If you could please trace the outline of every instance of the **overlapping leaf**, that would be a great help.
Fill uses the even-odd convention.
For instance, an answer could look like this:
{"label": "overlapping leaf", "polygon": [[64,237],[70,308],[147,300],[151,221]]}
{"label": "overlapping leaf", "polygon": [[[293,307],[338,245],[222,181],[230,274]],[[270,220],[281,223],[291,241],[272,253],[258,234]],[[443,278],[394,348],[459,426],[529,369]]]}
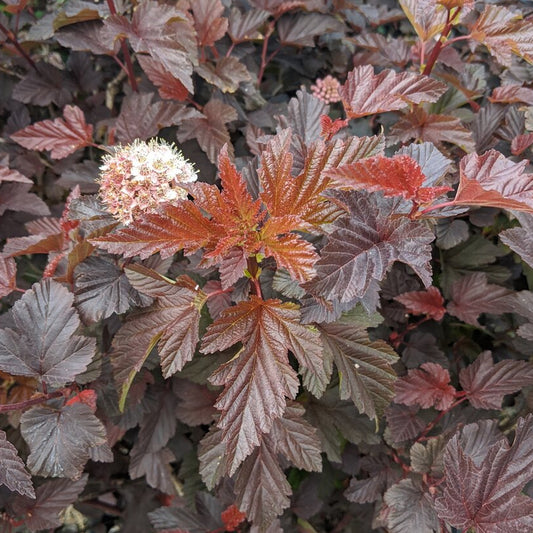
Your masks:
{"label": "overlapping leaf", "polygon": [[9,257],[0,256],[0,298],[6,296],[12,292],[16,287],[16,276],[17,270],[15,261],[13,258]]}
{"label": "overlapping leaf", "polygon": [[434,238],[432,232],[405,217],[391,218],[394,207],[393,200],[379,199],[375,196],[362,193],[335,191],[334,198],[346,205],[350,213],[332,224],[333,231],[328,237],[328,241],[322,250],[322,256],[316,265],[317,277],[304,286],[312,293],[328,300],[338,299],[342,302],[347,302],[355,298],[364,296],[372,284],[383,279],[386,273],[395,261],[406,263],[420,276],[426,286],[431,284],[430,254],[430,243]]}
{"label": "overlapping leaf", "polygon": [[11,135],[12,139],[21,145],[31,150],[50,150],[51,157],[55,159],[61,159],[66,157],[81,148],[92,145],[92,140],[93,126],[86,123],[84,114],[78,107],[67,105],[63,111],[63,118],[59,118],[52,120],[45,120],[26,127]]}
{"label": "overlapping leaf", "polygon": [[225,34],[228,27],[228,19],[222,16],[224,8],[220,0],[195,0],[191,5],[197,37],[198,46],[202,47],[207,46],[213,46],[215,42],[221,39]]}
{"label": "overlapping leaf", "polygon": [[447,311],[451,314],[470,324],[478,325],[477,319],[481,313],[487,313],[500,314],[506,312],[513,312],[517,304],[514,292],[500,286],[487,283],[486,273],[480,272],[476,272],[458,279],[452,286],[451,293],[451,300],[447,307]]}
{"label": "overlapping leaf", "polygon": [[36,496],[34,500],[27,499],[15,501],[13,507],[14,512],[23,520],[26,527],[33,531],[39,531],[58,527],[63,524],[63,520],[60,514],[70,505],[76,502],[86,486],[88,479],[88,475],[83,475],[80,479],[73,481],[65,479],[56,480],[45,482],[36,489]]}
{"label": "overlapping leaf", "polygon": [[33,286],[12,308],[12,317],[15,325],[14,329],[7,328],[0,331],[0,369],[14,375],[35,377],[52,387],[59,387],[68,382],[73,381],[76,375],[82,373],[90,362],[95,352],[95,340],[74,334],[81,323],[73,305],[74,295],[58,283],[48,278]]}
{"label": "overlapping leaf", "polygon": [[30,449],[30,454],[27,461],[29,469],[33,474],[48,477],[67,477],[71,479],[79,479],[90,456],[89,449],[103,444],[107,442],[106,433],[104,427],[100,421],[93,413],[90,407],[79,402],[71,405],[66,405],[60,409],[43,406],[33,407],[23,414],[21,420],[21,432]]}
{"label": "overlapping leaf", "polygon": [[15,446],[8,441],[5,432],[0,429],[0,485],[5,485],[10,491],[15,491],[24,496],[31,498],[35,498],[35,493],[30,474],[26,471],[24,463],[17,453]]}
{"label": "overlapping leaf", "polygon": [[201,115],[193,117],[182,123],[177,135],[178,139],[181,143],[191,139],[196,139],[201,148],[206,154],[212,163],[216,163],[219,154],[223,146],[230,143],[230,135],[226,124],[238,119],[236,109],[213,97],[202,109]]}
{"label": "overlapping leaf", "polygon": [[458,205],[468,205],[489,206],[522,211],[533,212],[533,175],[524,173],[527,161],[516,163],[507,158],[495,150],[489,150],[481,156],[474,153],[463,157],[460,163],[460,181],[454,202]]}
{"label": "overlapping leaf", "polygon": [[128,278],[133,287],[143,294],[153,297],[155,301],[153,305],[134,314],[125,323],[114,338],[112,360],[115,380],[121,388],[121,402],[123,403],[130,386],[136,374],[141,368],[153,348],[157,345],[164,377],[169,377],[179,370],[193,357],[199,337],[198,331],[201,307],[205,302],[205,294],[200,290],[195,282],[187,276],[181,276],[173,281],[145,267],[138,266],[128,269]]}
{"label": "overlapping leaf", "polygon": [[406,15],[422,42],[427,42],[440,33],[444,28],[447,16],[447,11],[442,6],[438,6],[437,0],[400,0],[400,4]]}
{"label": "overlapping leaf", "polygon": [[385,492],[384,496],[384,500],[388,507],[387,520],[388,527],[395,533],[427,532],[436,531],[440,527],[438,517],[433,506],[433,500],[431,496],[420,481],[407,478],[394,485]]}
{"label": "overlapping leaf", "polygon": [[517,217],[522,226],[502,231],[499,236],[501,241],[512,249],[516,253],[530,266],[533,267],[533,216],[526,213],[517,213]]}
{"label": "overlapping leaf", "polygon": [[353,320],[346,319],[336,323],[320,325],[320,330],[324,345],[325,356],[333,360],[337,368],[340,380],[339,391],[340,398],[344,400],[351,399],[361,414],[365,414],[370,418],[376,418],[382,415],[385,409],[390,403],[394,395],[394,384],[396,377],[395,373],[391,365],[396,361],[398,356],[388,344],[380,340],[371,341],[366,330],[366,325]]}
{"label": "overlapping leaf", "polygon": [[421,107],[416,107],[410,112],[402,116],[391,128],[389,138],[391,142],[400,142],[404,143],[414,140],[418,142],[429,142],[439,146],[444,142],[454,144],[466,152],[471,152],[475,150],[476,146],[473,135],[471,130],[463,126],[460,119],[451,115],[439,114],[431,114]]}
{"label": "overlapping leaf", "polygon": [[510,446],[505,437],[483,450],[481,458],[475,459],[472,454],[479,450],[476,442],[477,432],[476,425],[464,426],[462,439],[457,434],[448,442],[444,456],[445,476],[442,495],[437,498],[435,505],[439,517],[460,530],[473,528],[480,533],[492,533],[508,531],[530,531],[533,527],[533,500],[521,493],[523,486],[533,478],[533,420],[530,414],[527,418],[518,420],[514,441]]}
{"label": "overlapping leaf", "polygon": [[322,467],[321,448],[320,441],[317,435],[317,430],[303,418],[305,411],[301,405],[295,402],[292,402],[288,404],[283,417],[276,419],[273,424],[272,429],[267,438],[269,440],[274,451],[281,454],[291,462],[295,467],[309,471],[321,471]]}
{"label": "overlapping leaf", "polygon": [[111,45],[119,38],[124,36],[128,38],[135,52],[146,52],[163,64],[166,69],[176,78],[181,81],[188,91],[193,92],[192,76],[193,66],[197,61],[196,39],[195,31],[186,13],[173,6],[161,4],[150,0],[138,5],[133,14],[131,21],[122,15],[113,15],[106,18],[103,30],[101,32],[101,39]]}
{"label": "overlapping leaf", "polygon": [[439,321],[444,317],[446,310],[444,307],[444,300],[439,290],[435,286],[431,286],[425,291],[415,291],[403,293],[395,297],[394,299],[404,305],[410,313],[417,315],[423,314],[435,320]]}
{"label": "overlapping leaf", "polygon": [[520,11],[511,10],[503,6],[493,5],[486,5],[484,10],[470,28],[470,38],[485,45],[501,65],[511,66],[513,52],[529,62],[533,62],[533,40],[531,36],[533,31],[533,24],[527,20],[523,20]]}
{"label": "overlapping leaf", "polygon": [[435,102],[447,89],[446,85],[429,77],[407,72],[397,73],[392,70],[384,70],[376,75],[371,65],[360,66],[349,72],[345,83],[339,90],[347,116],[351,118],[357,118],[369,115],[402,109],[410,104],[418,104],[422,102]]}
{"label": "overlapping leaf", "polygon": [[187,89],[178,78],[174,77],[174,75],[165,68],[163,64],[154,59],[150,56],[139,55],[137,59],[143,70],[151,82],[158,88],[159,94],[162,98],[180,101],[186,100],[189,93]]}
{"label": "overlapping leaf", "polygon": [[461,370],[459,378],[462,387],[470,403],[478,409],[500,409],[505,395],[514,393],[529,385],[533,385],[533,364],[526,361],[510,360],[502,360],[494,365],[490,351],[486,351],[481,353],[471,365]]}
{"label": "overlapping leaf", "polygon": [[450,384],[450,375],[448,371],[439,365],[434,363],[423,363],[419,369],[413,369],[409,370],[408,375],[398,379],[395,384],[395,402],[410,405],[417,405],[423,408],[427,408],[434,407],[438,410],[447,410],[452,404],[455,398],[456,392],[455,388]]}
{"label": "overlapping leaf", "polygon": [[282,416],[286,405],[286,397],[293,398],[298,388],[298,381],[295,373],[288,363],[288,349],[292,351],[302,364],[306,365],[311,358],[319,358],[320,343],[317,332],[298,323],[299,313],[292,304],[284,304],[277,300],[261,300],[255,296],[224,311],[221,315],[208,329],[202,341],[202,353],[212,353],[226,349],[238,342],[243,342],[243,347],[233,359],[219,368],[210,379],[213,384],[225,386],[215,405],[222,412],[218,425],[222,429],[230,475],[234,473],[237,467],[260,442],[261,435],[270,431],[274,420]]}
{"label": "overlapping leaf", "polygon": [[407,155],[397,155],[391,158],[379,156],[364,159],[329,171],[328,175],[340,183],[356,190],[365,190],[371,192],[382,191],[385,196],[401,196],[408,200],[412,200],[414,203],[423,205],[432,203],[434,199],[451,189],[447,186],[435,187],[424,186],[425,176],[417,162]]}

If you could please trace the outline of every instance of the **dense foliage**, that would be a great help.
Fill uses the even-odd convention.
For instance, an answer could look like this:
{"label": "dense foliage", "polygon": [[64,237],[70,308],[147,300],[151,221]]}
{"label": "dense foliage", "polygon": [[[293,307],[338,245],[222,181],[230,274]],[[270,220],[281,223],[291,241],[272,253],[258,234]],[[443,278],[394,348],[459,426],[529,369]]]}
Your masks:
{"label": "dense foliage", "polygon": [[533,531],[533,363],[533,177],[528,168],[533,140],[533,13],[527,2],[480,0],[200,0],[122,2],[5,0],[0,17],[0,309],[0,532],[49,531],[206,533],[239,532],[443,532],[512,533]]}

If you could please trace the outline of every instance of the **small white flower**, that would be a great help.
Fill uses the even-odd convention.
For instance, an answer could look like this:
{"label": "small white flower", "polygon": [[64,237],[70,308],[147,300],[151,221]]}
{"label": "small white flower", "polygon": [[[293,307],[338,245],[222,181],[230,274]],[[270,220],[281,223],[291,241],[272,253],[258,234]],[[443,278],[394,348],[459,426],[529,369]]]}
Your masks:
{"label": "small white flower", "polygon": [[148,143],[138,140],[125,146],[116,147],[114,154],[105,156],[99,174],[100,196],[110,212],[126,226],[143,213],[155,213],[161,203],[186,198],[188,193],[178,184],[196,181],[197,175],[193,165],[184,158],[183,154],[173,146],[162,140],[152,139]]}

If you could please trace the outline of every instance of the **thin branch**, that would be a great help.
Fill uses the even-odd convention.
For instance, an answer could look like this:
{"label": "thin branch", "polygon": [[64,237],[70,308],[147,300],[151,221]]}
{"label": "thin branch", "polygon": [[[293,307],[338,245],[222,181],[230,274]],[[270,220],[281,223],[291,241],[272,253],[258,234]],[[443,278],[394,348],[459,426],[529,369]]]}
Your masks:
{"label": "thin branch", "polygon": [[63,391],[59,390],[53,392],[41,395],[37,397],[31,398],[27,400],[11,404],[0,405],[0,413],[21,410],[31,406],[46,402],[51,399],[58,398],[64,396]]}
{"label": "thin branch", "polygon": [[5,35],[7,40],[14,46],[17,51],[28,63],[37,73],[40,73],[37,66],[33,60],[25,50],[21,46],[13,32],[0,23],[0,31]]}
{"label": "thin branch", "polygon": [[[138,86],[135,77],[133,69],[133,65],[128,47],[125,38],[121,36],[120,41],[121,45],[121,49],[123,54],[129,81],[131,87],[134,92],[138,92]],[[113,15],[117,15],[116,6],[115,8],[114,0],[106,0],[111,14]]]}

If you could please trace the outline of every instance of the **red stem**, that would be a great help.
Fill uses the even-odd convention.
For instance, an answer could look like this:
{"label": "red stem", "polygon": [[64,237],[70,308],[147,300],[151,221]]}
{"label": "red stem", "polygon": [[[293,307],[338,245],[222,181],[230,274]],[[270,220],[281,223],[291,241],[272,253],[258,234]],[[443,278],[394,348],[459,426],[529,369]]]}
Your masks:
{"label": "red stem", "polygon": [[442,203],[431,206],[421,211],[420,214],[425,214],[428,212],[438,209],[451,206],[456,206],[455,199],[451,201]]}
{"label": "red stem", "polygon": [[272,54],[268,60],[267,57],[267,52],[269,40],[274,30],[275,21],[273,19],[269,24],[265,34],[262,48],[261,59],[261,63],[257,78],[257,85],[259,86],[263,77],[265,69],[270,58],[272,58]]}
{"label": "red stem", "polygon": [[39,397],[31,398],[31,399],[12,404],[0,405],[0,413],[12,411],[21,410],[33,405],[43,403],[51,399],[58,398],[64,396],[64,392],[59,390],[49,393],[40,395]]}
{"label": "red stem", "polygon": [[7,40],[12,43],[17,51],[28,63],[37,73],[40,73],[35,63],[25,50],[22,48],[13,32],[0,23],[0,30],[5,35]]}
{"label": "red stem", "polygon": [[[121,45],[121,49],[123,54],[129,81],[131,87],[134,92],[138,92],[138,87],[137,82],[135,78],[131,57],[125,38],[121,36],[120,41]],[[117,15],[116,6],[115,8],[114,0],[107,0],[107,4],[112,15]]]}
{"label": "red stem", "polygon": [[420,442],[426,440],[427,435],[438,423],[444,416],[446,414],[461,403],[466,400],[466,396],[464,392],[458,392],[456,396],[458,398],[455,402],[451,404],[449,408],[439,412],[435,419],[428,424],[416,440],[415,442]]}
{"label": "red stem", "polygon": [[450,16],[450,11],[448,11],[447,16],[447,20],[444,28],[438,41],[434,47],[431,54],[429,59],[422,73],[429,76],[444,46],[446,39],[450,33],[454,25],[455,21],[459,15],[462,7],[458,7],[455,12],[453,16]]}

